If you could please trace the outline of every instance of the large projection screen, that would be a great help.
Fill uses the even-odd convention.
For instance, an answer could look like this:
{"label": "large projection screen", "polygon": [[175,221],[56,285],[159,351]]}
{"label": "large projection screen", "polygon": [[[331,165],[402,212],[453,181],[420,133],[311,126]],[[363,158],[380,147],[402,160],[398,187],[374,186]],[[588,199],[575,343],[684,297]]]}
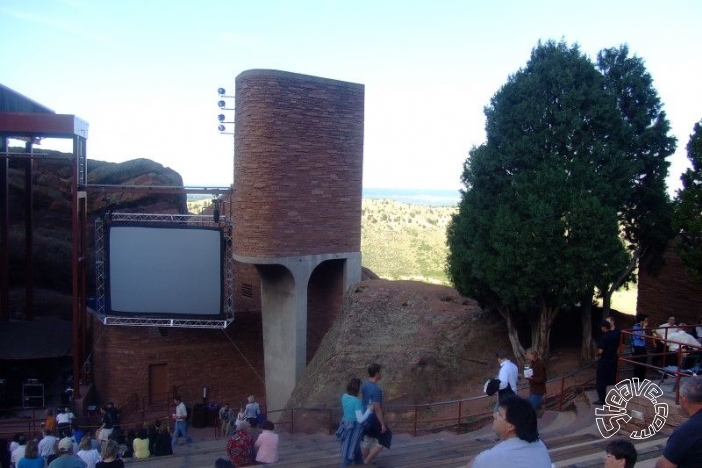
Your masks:
{"label": "large projection screen", "polygon": [[222,231],[214,228],[174,226],[111,225],[107,233],[107,278],[106,305],[108,315],[161,316],[220,317],[222,313],[223,281],[223,252]]}

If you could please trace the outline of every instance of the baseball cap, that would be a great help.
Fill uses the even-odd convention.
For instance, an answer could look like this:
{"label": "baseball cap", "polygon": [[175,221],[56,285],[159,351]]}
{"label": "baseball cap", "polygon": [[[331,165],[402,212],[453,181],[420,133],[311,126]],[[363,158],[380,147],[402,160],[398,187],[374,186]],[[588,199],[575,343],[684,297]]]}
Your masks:
{"label": "baseball cap", "polygon": [[65,437],[59,441],[58,446],[59,452],[63,452],[63,453],[67,452],[72,451],[73,447],[73,441],[70,437]]}

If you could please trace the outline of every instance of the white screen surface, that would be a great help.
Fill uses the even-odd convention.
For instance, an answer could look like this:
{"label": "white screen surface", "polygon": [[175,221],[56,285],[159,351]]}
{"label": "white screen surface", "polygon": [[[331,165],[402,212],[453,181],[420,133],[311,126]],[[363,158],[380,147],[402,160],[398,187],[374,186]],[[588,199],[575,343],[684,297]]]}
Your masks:
{"label": "white screen surface", "polygon": [[214,229],[170,227],[111,226],[109,230],[108,256],[109,260],[108,275],[109,299],[108,303],[109,313],[181,315],[220,315],[222,311],[222,270],[221,231]]}

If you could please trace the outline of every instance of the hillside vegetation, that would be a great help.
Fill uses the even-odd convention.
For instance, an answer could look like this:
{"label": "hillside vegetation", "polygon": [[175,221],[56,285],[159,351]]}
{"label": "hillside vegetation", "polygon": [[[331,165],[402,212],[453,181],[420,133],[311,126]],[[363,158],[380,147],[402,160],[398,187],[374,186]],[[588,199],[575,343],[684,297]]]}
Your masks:
{"label": "hillside vegetation", "polygon": [[[457,207],[441,207],[410,204],[384,199],[362,199],[362,240],[361,245],[363,266],[368,268],[382,278],[396,280],[405,279],[445,285],[449,284],[444,268],[447,254],[446,237],[446,229],[452,215],[457,211]],[[612,300],[613,308],[622,312],[633,314],[636,308],[636,284],[630,289],[615,293]],[[210,198],[188,202],[189,211],[194,214],[200,214],[211,202]]]}

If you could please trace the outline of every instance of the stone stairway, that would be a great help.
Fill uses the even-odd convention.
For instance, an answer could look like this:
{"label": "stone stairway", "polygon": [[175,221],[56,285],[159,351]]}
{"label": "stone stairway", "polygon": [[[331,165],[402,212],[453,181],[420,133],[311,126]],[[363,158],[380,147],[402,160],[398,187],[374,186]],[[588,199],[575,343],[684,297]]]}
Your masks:
{"label": "stone stairway", "polygon": [[[602,438],[595,425],[594,409],[591,405],[593,394],[576,399],[574,410],[565,412],[547,411],[539,421],[540,434],[550,453],[554,466],[575,468],[601,466],[608,440]],[[492,446],[498,441],[489,425],[481,429],[464,435],[445,432],[414,437],[406,434],[394,434],[392,450],[383,451],[375,460],[377,468],[397,468],[440,467],[453,468],[464,467],[468,458]],[[269,466],[279,468],[334,468],[340,465],[339,446],[334,436],[323,434],[280,434],[280,462]],[[152,458],[137,462],[129,462],[144,468],[212,468],[217,458],[226,458],[225,450],[226,439],[212,439],[209,432],[202,437],[196,434],[194,443],[176,446],[174,456]],[[639,455],[638,467],[653,466],[669,435],[669,430],[645,441],[635,442]]]}

